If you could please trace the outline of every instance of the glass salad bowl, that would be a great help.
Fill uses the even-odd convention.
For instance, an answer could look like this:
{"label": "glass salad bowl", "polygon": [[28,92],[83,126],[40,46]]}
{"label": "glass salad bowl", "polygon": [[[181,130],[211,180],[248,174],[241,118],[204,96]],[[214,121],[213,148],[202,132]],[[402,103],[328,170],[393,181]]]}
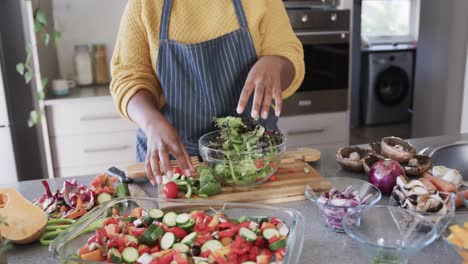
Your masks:
{"label": "glass salad bowl", "polygon": [[58,236],[52,243],[49,248],[50,253],[61,263],[107,263],[105,262],[88,261],[80,259],[77,255],[78,250],[83,247],[94,233],[90,228],[103,219],[106,219],[113,208],[118,208],[120,215],[130,215],[133,209],[139,207],[146,209],[158,208],[167,213],[171,211],[177,214],[189,213],[193,211],[203,211],[212,216],[215,212],[222,212],[232,219],[238,219],[246,216],[253,218],[269,218],[274,217],[282,221],[289,228],[286,240],[286,248],[284,258],[284,263],[289,263],[293,264],[300,263],[300,260],[304,237],[304,220],[302,215],[297,211],[293,209],[253,204],[231,203],[219,201],[191,200],[175,200],[159,198],[148,198],[126,197],[112,200],[95,208]]}
{"label": "glass salad bowl", "polygon": [[[452,235],[452,230],[448,229],[444,229],[446,230],[439,230],[440,233],[441,231],[441,236],[445,243],[446,243],[456,252],[460,255],[463,260],[463,263],[468,263],[468,248],[457,245],[450,237],[451,233]],[[457,225],[462,228],[468,230],[465,226],[466,225],[464,224],[468,222],[468,212],[464,212],[456,213],[452,223],[452,225]],[[466,239],[468,240],[468,236],[465,235]]]}
{"label": "glass salad bowl", "polygon": [[353,211],[348,212],[343,219],[343,228],[350,237],[358,242],[365,256],[365,263],[389,263],[393,264],[408,263],[408,257],[413,253],[432,243],[438,236],[438,232],[435,224],[423,216],[413,211],[391,206],[372,206]]}
{"label": "glass salad bowl", "polygon": [[[342,219],[347,212],[358,209],[363,207],[375,205],[382,197],[380,190],[375,186],[367,182],[361,180],[350,178],[325,178],[316,181],[312,181],[305,189],[305,196],[319,208],[321,221],[324,226],[336,232],[344,232],[342,224]],[[334,193],[332,199],[328,199],[330,193]],[[333,191],[337,190],[339,193]],[[347,193],[349,196],[345,197]],[[342,195],[346,192],[345,196]]]}
{"label": "glass salad bowl", "polygon": [[[445,230],[451,222],[455,215],[455,194],[452,193],[438,192],[440,196],[445,202],[446,211],[442,213],[442,212],[438,213],[434,212],[425,212],[414,210],[410,210],[415,212],[424,216],[438,226],[438,229],[441,231]],[[388,205],[392,206],[399,207],[395,197],[391,194]]]}
{"label": "glass salad bowl", "polygon": [[278,169],[281,156],[286,150],[286,138],[283,136],[282,144],[252,151],[237,152],[235,151],[225,151],[208,147],[219,135],[221,131],[213,131],[202,136],[199,140],[199,151],[205,163],[211,167],[214,175],[223,185],[238,187],[246,187],[258,185],[267,181]]}

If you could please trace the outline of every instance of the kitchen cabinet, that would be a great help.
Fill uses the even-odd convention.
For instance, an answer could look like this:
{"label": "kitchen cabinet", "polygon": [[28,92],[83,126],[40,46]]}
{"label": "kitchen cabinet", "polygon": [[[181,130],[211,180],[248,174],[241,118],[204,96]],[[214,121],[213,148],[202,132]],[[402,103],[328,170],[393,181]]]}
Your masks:
{"label": "kitchen cabinet", "polygon": [[130,122],[123,119],[116,110],[114,102],[110,96],[100,96],[96,97],[50,100],[46,101],[46,111],[54,177],[66,177],[97,174],[111,166],[124,167],[135,162],[136,138],[136,126]]}
{"label": "kitchen cabinet", "polygon": [[334,148],[348,144],[349,136],[349,111],[344,112],[338,112],[304,115],[285,117],[280,117],[278,124],[280,130],[284,133],[287,138],[287,148],[302,147],[306,146],[324,148]]}

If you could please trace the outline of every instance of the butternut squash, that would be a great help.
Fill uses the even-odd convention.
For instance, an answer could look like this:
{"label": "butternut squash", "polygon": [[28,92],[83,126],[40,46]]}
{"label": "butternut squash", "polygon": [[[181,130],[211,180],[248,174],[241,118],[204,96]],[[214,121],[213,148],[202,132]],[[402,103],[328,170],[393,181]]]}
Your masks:
{"label": "butternut squash", "polygon": [[6,221],[9,226],[0,225],[0,235],[11,241],[18,244],[25,244],[30,243],[40,238],[44,232],[47,224],[47,216],[45,212],[43,212],[41,208],[35,206],[14,189],[12,188],[7,188],[1,189],[0,187],[0,215],[6,217]]}

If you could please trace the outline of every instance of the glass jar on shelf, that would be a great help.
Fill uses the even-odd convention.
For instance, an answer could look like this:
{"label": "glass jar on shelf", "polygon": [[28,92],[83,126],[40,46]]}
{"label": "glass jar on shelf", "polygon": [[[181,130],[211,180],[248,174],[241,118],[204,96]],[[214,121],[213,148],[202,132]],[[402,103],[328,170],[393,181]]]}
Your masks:
{"label": "glass jar on shelf", "polygon": [[75,54],[74,59],[76,75],[76,80],[77,84],[81,86],[90,85],[93,83],[93,69],[92,60],[90,52],[88,45],[76,45],[75,48]]}

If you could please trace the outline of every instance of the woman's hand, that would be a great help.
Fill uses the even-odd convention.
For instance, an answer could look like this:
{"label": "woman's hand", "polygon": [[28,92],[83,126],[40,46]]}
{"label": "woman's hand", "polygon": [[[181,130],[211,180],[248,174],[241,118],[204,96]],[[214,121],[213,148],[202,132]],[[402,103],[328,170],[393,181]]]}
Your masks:
{"label": "woman's hand", "polygon": [[253,105],[251,113],[252,118],[258,118],[261,110],[261,116],[263,119],[267,119],[272,100],[275,100],[275,112],[276,116],[280,115],[282,108],[282,101],[281,92],[287,88],[291,83],[295,74],[295,70],[293,65],[289,60],[284,57],[278,56],[263,56],[253,66],[249,73],[242,91],[240,97],[237,109],[238,114],[243,113],[249,101],[250,96],[254,93]]}
{"label": "woman's hand", "polygon": [[145,166],[148,177],[153,185],[161,183],[163,173],[165,173],[167,177],[172,178],[172,169],[170,165],[170,161],[169,154],[172,154],[177,160],[181,168],[186,176],[190,176],[190,173],[193,169],[189,155],[186,150],[183,142],[174,128],[160,112],[144,130],[147,137],[147,153],[145,161]]}
{"label": "woman's hand", "polygon": [[147,137],[147,154],[145,160],[145,166],[148,178],[153,185],[159,184],[162,180],[162,175],[165,173],[170,179],[172,176],[172,170],[170,163],[169,154],[172,154],[177,160],[185,175],[189,176],[193,168],[189,155],[186,150],[184,144],[176,131],[163,115],[157,109],[157,105],[152,94],[146,90],[140,90],[131,99],[127,107],[130,118],[141,127]]}

